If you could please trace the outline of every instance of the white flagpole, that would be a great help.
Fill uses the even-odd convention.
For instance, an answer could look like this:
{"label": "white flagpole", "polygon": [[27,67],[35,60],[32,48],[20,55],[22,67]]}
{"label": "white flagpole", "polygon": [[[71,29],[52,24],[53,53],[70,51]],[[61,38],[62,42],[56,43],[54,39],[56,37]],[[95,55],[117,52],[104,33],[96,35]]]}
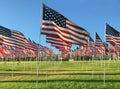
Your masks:
{"label": "white flagpole", "polygon": [[[14,72],[14,58],[12,53],[12,57],[10,58],[12,58],[11,63],[12,61],[12,80],[13,78],[14,73],[13,75]],[[10,50],[12,50],[11,48]]]}
{"label": "white flagpole", "polygon": [[[105,71],[106,73],[105,63],[105,59],[103,59],[104,63],[104,87],[106,82],[105,79],[106,81],[106,75]],[[105,26],[105,30],[106,32],[106,24]],[[106,38],[106,37],[107,36],[103,37]],[[106,34],[105,32],[103,33]],[[106,40],[106,39],[105,38],[105,40]]]}
{"label": "white flagpole", "polygon": [[[39,76],[39,57],[40,55],[39,50],[40,52],[39,47],[40,45],[38,47],[38,56],[36,62],[37,60],[37,69],[36,73],[37,71],[36,76],[36,89],[40,89],[38,88]],[[40,41],[41,38],[41,36],[40,33],[41,35],[42,23],[43,11],[43,0],[41,0],[41,4],[40,11],[41,9],[40,16],[40,27],[39,40],[39,44],[41,43],[41,39]]]}
{"label": "white flagpole", "polygon": [[[94,76],[94,61],[96,57],[96,53],[97,55],[96,50],[95,48],[95,52],[92,58],[92,80]],[[94,47],[96,43],[96,33],[94,33]]]}

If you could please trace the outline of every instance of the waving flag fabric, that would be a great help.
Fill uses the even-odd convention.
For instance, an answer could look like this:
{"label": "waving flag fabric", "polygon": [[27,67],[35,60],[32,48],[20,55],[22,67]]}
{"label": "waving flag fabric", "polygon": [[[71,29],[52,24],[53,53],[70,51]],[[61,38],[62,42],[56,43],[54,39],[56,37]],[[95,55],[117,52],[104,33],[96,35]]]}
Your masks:
{"label": "waving flag fabric", "polygon": [[25,38],[23,34],[22,33],[18,31],[12,30],[11,33],[11,35],[14,47],[22,49],[25,48]]}
{"label": "waving flag fabric", "polygon": [[95,46],[104,47],[104,43],[103,42],[97,33],[96,31],[95,38]]}
{"label": "waving flag fabric", "polygon": [[51,34],[59,36],[61,39],[69,43],[76,44],[81,44],[79,45],[87,44],[88,39],[89,37],[89,33],[84,29],[76,25],[69,20],[65,17],[56,11],[52,9],[45,5],[43,5],[43,13],[42,28],[41,33],[46,35]]}
{"label": "waving flag fabric", "polygon": [[13,30],[11,30],[7,28],[0,26],[0,36],[1,42],[3,45],[7,45],[13,47],[20,48],[24,48],[24,36],[21,32]]}
{"label": "waving flag fabric", "polygon": [[2,35],[7,37],[11,37],[11,30],[2,26],[0,26],[0,35]]}
{"label": "waving flag fabric", "polygon": [[88,46],[94,46],[95,45],[94,41],[91,36],[90,36],[88,44]]}
{"label": "waving flag fabric", "polygon": [[53,44],[58,44],[59,45],[71,47],[71,44],[68,43],[59,38],[60,37],[48,35],[46,37],[46,42]]}
{"label": "waving flag fabric", "polygon": [[109,25],[107,23],[106,26],[106,41],[111,43],[113,45],[119,45],[120,47],[120,32],[119,32],[115,29]]}
{"label": "waving flag fabric", "polygon": [[11,35],[11,30],[2,26],[0,26],[0,36],[1,46],[2,44],[6,45],[13,46]]}

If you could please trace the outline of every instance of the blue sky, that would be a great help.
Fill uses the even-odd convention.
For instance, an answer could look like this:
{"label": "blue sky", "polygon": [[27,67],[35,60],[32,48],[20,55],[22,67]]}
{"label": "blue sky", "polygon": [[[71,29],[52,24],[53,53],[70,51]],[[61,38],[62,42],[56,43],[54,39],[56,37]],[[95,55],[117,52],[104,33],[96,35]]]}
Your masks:
{"label": "blue sky", "polygon": [[[39,0],[0,0],[0,25],[1,25],[8,28],[20,31],[24,34],[26,38],[30,38],[38,43],[39,43],[39,38],[41,19],[41,3],[42,1],[48,6],[54,9],[69,19],[73,22],[80,26],[84,28],[89,32],[93,39],[94,37],[95,32],[97,32],[102,39],[104,41],[105,41],[105,37],[104,39],[105,33],[105,23],[107,23],[109,24],[117,30],[120,31],[120,0],[41,0],[43,1]],[[45,45],[43,46],[51,47],[54,51],[58,52],[55,48],[50,46],[50,44],[46,43],[45,39],[46,40],[44,35],[41,35],[40,40],[40,44]],[[72,49],[76,48],[76,46],[72,46]]]}

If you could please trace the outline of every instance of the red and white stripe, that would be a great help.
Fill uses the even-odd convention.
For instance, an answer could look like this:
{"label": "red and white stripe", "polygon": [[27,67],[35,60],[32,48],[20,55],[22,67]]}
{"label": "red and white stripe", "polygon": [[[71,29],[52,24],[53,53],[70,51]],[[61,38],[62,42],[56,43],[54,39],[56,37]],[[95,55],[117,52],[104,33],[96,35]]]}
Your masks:
{"label": "red and white stripe", "polygon": [[75,25],[68,21],[66,21],[67,23],[66,28],[59,27],[59,26],[54,23],[55,22],[43,20],[42,23],[42,28],[41,33],[44,34],[48,34],[59,35],[60,38],[65,41],[70,43],[79,44],[87,44],[87,39],[88,41],[89,36],[88,32],[81,28]]}
{"label": "red and white stripe", "polygon": [[12,37],[11,36],[14,47],[22,49],[25,47],[25,39],[23,38],[25,38],[23,34],[21,32],[17,31],[12,31],[11,35]]}
{"label": "red and white stripe", "polygon": [[46,42],[51,43],[62,45],[67,46],[71,46],[71,44],[64,41],[58,37],[56,36],[57,37],[48,35],[46,37]]}

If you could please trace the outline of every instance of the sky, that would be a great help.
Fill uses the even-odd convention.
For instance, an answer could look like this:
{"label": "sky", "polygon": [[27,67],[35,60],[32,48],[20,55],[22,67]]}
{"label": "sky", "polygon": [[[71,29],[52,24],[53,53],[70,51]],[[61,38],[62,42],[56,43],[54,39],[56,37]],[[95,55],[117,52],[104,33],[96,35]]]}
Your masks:
{"label": "sky", "polygon": [[[94,35],[96,31],[104,42],[105,40],[105,24],[107,23],[114,28],[119,31],[120,31],[120,0],[0,0],[0,25],[13,30],[17,30],[21,32],[25,35],[25,37],[35,41],[35,42],[39,43],[44,46],[46,46],[53,49],[54,52],[58,53],[58,49],[57,51],[54,47],[51,47],[49,43],[46,43],[46,39],[45,35],[41,35],[40,32],[42,17],[42,3],[46,4],[46,5],[55,10],[70,20],[77,25],[82,27],[88,31],[93,39],[96,37]],[[78,46],[74,45],[73,45],[71,49],[73,50],[74,49]]]}

